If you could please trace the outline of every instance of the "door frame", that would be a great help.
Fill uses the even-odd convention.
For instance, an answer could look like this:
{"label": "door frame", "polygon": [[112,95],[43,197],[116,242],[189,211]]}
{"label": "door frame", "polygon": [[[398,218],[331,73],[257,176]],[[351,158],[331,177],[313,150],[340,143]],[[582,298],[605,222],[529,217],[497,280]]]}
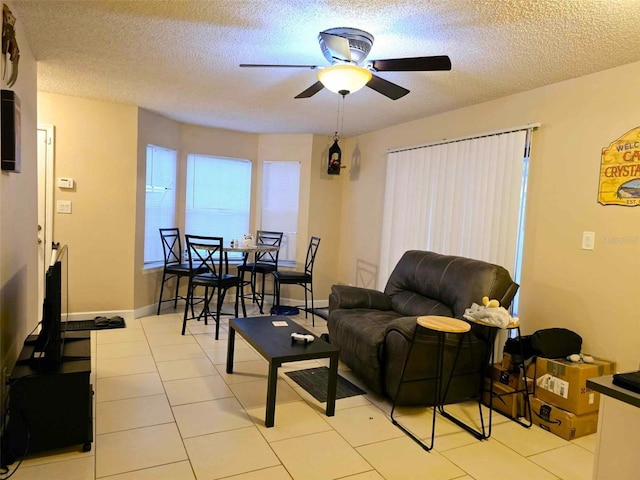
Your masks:
{"label": "door frame", "polygon": [[53,124],[38,124],[38,138],[41,132],[45,132],[44,145],[40,144],[40,137],[37,144],[38,170],[38,250],[38,297],[39,305],[43,304],[44,296],[45,274],[50,264],[53,240],[54,198],[54,136],[55,132]]}

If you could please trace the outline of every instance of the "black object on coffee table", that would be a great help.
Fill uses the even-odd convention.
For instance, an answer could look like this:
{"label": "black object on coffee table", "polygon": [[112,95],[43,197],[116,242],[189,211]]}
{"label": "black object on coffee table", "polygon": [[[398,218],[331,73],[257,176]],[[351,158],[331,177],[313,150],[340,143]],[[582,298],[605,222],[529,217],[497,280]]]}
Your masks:
{"label": "black object on coffee table", "polygon": [[229,320],[229,327],[227,361],[226,373],[233,374],[233,365],[235,338],[236,331],[269,362],[267,397],[265,420],[266,427],[273,427],[275,416],[276,392],[278,369],[283,363],[306,360],[324,358],[330,358],[329,377],[327,392],[326,416],[331,416],[335,415],[335,404],[338,373],[339,347],[330,344],[315,335],[314,341],[309,343],[299,342],[292,340],[291,333],[313,334],[285,316],[265,316],[263,317],[235,318]]}

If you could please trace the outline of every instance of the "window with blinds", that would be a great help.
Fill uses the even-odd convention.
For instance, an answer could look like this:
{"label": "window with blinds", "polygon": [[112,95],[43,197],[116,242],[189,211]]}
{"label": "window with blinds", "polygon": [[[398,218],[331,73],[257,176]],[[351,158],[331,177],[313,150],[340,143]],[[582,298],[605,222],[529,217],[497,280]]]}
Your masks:
{"label": "window with blinds", "polygon": [[[383,288],[396,263],[405,251],[411,249],[427,250],[450,255],[458,255],[487,261],[505,267],[519,283],[528,165],[528,157],[532,127],[513,131],[390,152],[388,157],[378,284]],[[518,305],[516,299],[512,308],[516,315]]]}
{"label": "window with blinds", "polygon": [[298,219],[300,173],[300,162],[268,161],[263,163],[261,210],[261,229],[271,231],[283,231],[283,237],[278,261],[296,261],[296,251]]}
{"label": "window with blinds", "polygon": [[175,227],[176,203],[176,175],[177,155],[176,151],[152,145],[147,145],[146,154],[146,178],[145,211],[144,265],[148,265],[156,263],[163,263],[164,256],[158,228],[170,228]]}
{"label": "window with blinds", "polygon": [[251,189],[251,162],[247,160],[215,157],[196,154],[188,154],[187,161],[186,196],[185,215],[185,234],[223,237],[225,246],[233,239],[240,239],[242,235],[249,232],[249,224]]}

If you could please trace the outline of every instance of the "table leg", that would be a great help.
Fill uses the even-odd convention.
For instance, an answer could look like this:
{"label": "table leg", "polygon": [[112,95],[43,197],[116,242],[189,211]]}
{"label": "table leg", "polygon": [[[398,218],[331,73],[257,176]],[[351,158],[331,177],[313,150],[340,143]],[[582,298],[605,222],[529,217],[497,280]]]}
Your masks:
{"label": "table leg", "polygon": [[235,329],[229,325],[228,339],[227,362],[226,372],[230,374],[233,373],[234,345],[235,347]]}
{"label": "table leg", "polygon": [[274,425],[275,414],[276,398],[277,376],[278,372],[278,365],[271,361],[269,363],[268,383],[267,394],[267,400],[265,420],[265,427],[273,427]]}
{"label": "table leg", "polygon": [[338,355],[332,355],[330,358],[329,376],[328,383],[327,399],[326,414],[328,416],[334,416],[335,412],[336,394],[337,389],[338,367]]}

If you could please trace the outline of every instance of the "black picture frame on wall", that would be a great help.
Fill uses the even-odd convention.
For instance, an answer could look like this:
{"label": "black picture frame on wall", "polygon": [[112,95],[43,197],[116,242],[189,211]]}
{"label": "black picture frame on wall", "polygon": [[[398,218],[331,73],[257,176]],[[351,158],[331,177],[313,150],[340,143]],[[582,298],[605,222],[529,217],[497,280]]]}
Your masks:
{"label": "black picture frame on wall", "polygon": [[14,91],[8,90],[1,90],[0,100],[1,148],[0,154],[1,158],[0,165],[2,170],[16,173],[20,173],[21,169],[21,124],[20,99]]}

